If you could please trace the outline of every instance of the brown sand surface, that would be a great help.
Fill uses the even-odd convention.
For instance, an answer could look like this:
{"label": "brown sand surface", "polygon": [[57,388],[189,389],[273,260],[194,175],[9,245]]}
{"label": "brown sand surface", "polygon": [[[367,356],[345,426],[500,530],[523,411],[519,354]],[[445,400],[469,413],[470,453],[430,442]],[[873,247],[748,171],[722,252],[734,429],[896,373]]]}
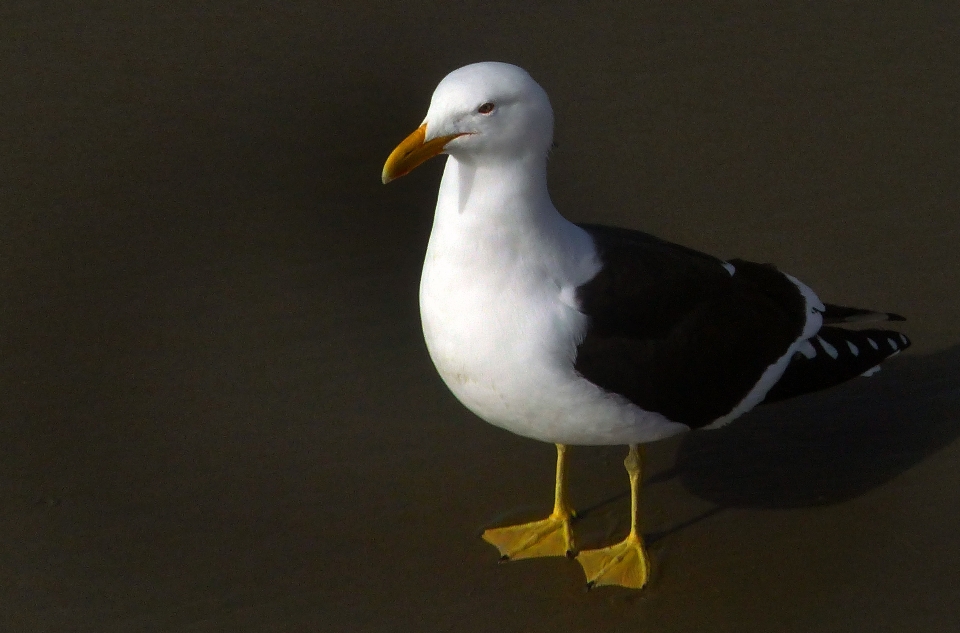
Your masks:
{"label": "brown sand surface", "polygon": [[[405,2],[89,1],[8,1],[0,9],[0,582],[0,631],[31,632],[731,631],[960,631],[960,13],[956,0],[920,3],[505,2]],[[492,428],[462,409],[434,374],[419,332],[416,288],[441,166],[439,159],[389,187],[379,185],[381,164],[394,145],[420,123],[433,88],[446,71],[487,58],[524,65],[552,96],[558,124],[550,177],[555,202],[571,219],[624,224],[724,256],[775,262],[815,287],[824,299],[904,313],[915,346],[874,378],[756,411],[727,429],[652,445],[642,511],[657,571],[649,590],[586,590],[578,564],[561,558],[500,565],[478,534],[485,525],[546,513],[551,501],[553,448]],[[620,538],[628,514],[622,447],[574,450],[571,470],[573,499],[587,513],[577,532],[587,547]]]}

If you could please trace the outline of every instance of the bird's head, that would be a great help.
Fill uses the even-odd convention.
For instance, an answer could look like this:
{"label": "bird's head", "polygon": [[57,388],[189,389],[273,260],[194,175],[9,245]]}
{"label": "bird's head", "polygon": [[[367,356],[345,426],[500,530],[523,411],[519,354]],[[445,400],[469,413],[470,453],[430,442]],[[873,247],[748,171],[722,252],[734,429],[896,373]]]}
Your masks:
{"label": "bird's head", "polygon": [[546,156],[552,142],[553,124],[552,110],[546,93],[523,69],[506,63],[484,62],[465,66],[452,72],[443,79],[434,92],[426,117],[421,126],[406,138],[388,157],[382,173],[382,181],[386,183],[408,173],[428,159],[443,152],[464,161],[480,163],[486,160],[514,160],[528,156]]}

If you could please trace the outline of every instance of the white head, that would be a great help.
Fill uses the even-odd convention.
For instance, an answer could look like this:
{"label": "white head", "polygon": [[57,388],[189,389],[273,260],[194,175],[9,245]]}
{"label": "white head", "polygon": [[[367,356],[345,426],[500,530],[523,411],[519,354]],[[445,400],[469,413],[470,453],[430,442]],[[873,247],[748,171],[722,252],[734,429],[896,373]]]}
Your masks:
{"label": "white head", "polygon": [[480,163],[489,160],[501,161],[545,157],[552,143],[553,123],[552,109],[545,91],[521,68],[506,63],[484,62],[469,65],[453,71],[442,80],[434,92],[426,117],[421,127],[398,146],[388,159],[383,172],[384,183],[406,174],[425,160],[440,153],[447,153],[462,161]]}

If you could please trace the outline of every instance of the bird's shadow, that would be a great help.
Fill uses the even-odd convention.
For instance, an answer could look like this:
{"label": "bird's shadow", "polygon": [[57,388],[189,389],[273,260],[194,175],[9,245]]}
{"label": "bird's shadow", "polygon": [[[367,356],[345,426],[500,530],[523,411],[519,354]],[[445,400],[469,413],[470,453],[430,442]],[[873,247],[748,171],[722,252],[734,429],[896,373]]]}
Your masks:
{"label": "bird's shadow", "polygon": [[[796,508],[838,503],[857,497],[888,481],[954,441],[960,434],[960,345],[927,356],[907,356],[885,365],[883,371],[868,380],[860,379],[826,391],[760,407],[723,429],[688,433],[678,447],[674,467],[649,476],[646,486],[678,478],[685,488],[698,497],[713,504],[713,508],[646,536],[651,543],[729,508]],[[581,515],[597,513],[629,493],[625,491],[584,510]]]}

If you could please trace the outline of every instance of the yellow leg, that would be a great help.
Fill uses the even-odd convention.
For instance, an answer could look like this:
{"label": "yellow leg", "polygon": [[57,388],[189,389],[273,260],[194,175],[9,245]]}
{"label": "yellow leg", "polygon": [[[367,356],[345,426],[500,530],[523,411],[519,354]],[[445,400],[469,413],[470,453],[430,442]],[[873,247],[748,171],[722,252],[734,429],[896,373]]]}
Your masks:
{"label": "yellow leg", "polygon": [[629,588],[639,589],[645,585],[649,576],[649,561],[643,545],[643,541],[638,529],[639,491],[641,482],[642,456],[637,445],[631,445],[627,456],[624,462],[629,476],[631,488],[631,531],[621,543],[601,549],[583,551],[577,556],[577,560],[583,567],[589,586],[618,585]]}
{"label": "yellow leg", "polygon": [[566,486],[566,445],[557,444],[557,465],[554,509],[550,516],[543,520],[519,525],[484,530],[482,538],[498,548],[503,560],[516,560],[525,558],[555,556],[570,556],[574,551],[574,543],[570,520],[576,515],[567,501]]}

